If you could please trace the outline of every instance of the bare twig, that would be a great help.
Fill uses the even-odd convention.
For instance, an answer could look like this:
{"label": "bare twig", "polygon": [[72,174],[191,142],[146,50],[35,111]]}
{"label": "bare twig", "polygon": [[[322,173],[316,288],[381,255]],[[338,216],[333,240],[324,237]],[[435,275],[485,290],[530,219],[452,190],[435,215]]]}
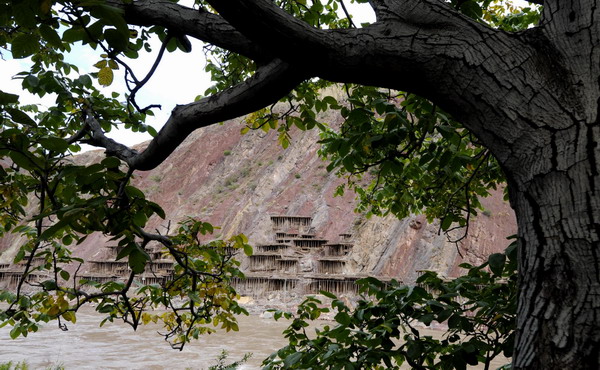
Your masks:
{"label": "bare twig", "polygon": [[353,28],[357,28],[353,21],[351,16],[348,11],[343,0],[339,0],[339,1],[344,12],[350,24]]}

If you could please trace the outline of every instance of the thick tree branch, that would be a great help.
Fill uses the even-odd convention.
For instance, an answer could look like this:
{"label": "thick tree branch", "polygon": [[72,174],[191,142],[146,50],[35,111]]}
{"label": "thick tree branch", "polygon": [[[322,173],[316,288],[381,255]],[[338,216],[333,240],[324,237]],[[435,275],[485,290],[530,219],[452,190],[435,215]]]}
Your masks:
{"label": "thick tree branch", "polygon": [[289,64],[277,59],[266,65],[259,68],[253,76],[242,83],[220,93],[190,104],[178,106],[173,110],[171,116],[165,125],[151,142],[144,152],[128,161],[132,168],[140,170],[150,170],[158,165],[171,154],[190,133],[198,128],[251,113],[268,105],[276,102],[287,94],[296,86],[305,79],[309,77]]}
{"label": "thick tree branch", "polygon": [[85,143],[94,146],[105,148],[107,155],[115,156],[125,161],[127,161],[137,155],[137,151],[134,150],[107,137],[102,129],[100,124],[94,115],[93,111],[89,108],[84,111],[84,118],[85,124],[90,130],[89,139],[83,140],[81,141]]}
{"label": "thick tree branch", "polygon": [[[357,30],[323,30],[314,28],[284,11],[269,0],[207,0],[229,23],[247,37],[265,48],[270,48],[282,59],[301,66],[315,76],[334,81],[386,87],[415,93],[431,100],[458,119],[487,145],[503,165],[513,167],[518,172],[526,170],[519,158],[511,158],[511,147],[515,142],[526,140],[523,145],[533,145],[540,140],[539,128],[550,124],[549,130],[561,130],[564,122],[570,122],[570,114],[562,102],[575,100],[575,94],[559,82],[565,78],[561,61],[552,55],[548,40],[539,36],[539,29],[519,34],[511,34],[492,29],[463,16],[439,0],[372,0],[383,20]],[[546,107],[540,115],[537,107]]]}
{"label": "thick tree branch", "polygon": [[468,57],[485,61],[489,56],[489,50],[474,50],[473,46],[490,37],[502,37],[500,52],[512,52],[522,46],[500,33],[463,16],[437,0],[405,1],[374,0],[370,2],[382,20],[362,29],[330,30],[317,29],[287,13],[268,0],[245,1],[241,0],[208,0],[229,23],[250,39],[288,62],[301,66],[312,74],[332,81],[349,82],[386,87],[423,94],[437,88],[441,79],[449,82],[454,78],[446,72],[451,65],[458,69],[475,67],[471,61],[465,62],[465,54],[469,53]]}
{"label": "thick tree branch", "polygon": [[131,169],[142,170],[149,170],[154,168],[164,161],[181,143],[193,130],[250,113],[276,102],[287,94],[296,86],[305,79],[309,77],[286,62],[276,59],[264,66],[258,68],[255,74],[247,80],[222,92],[190,104],[177,106],[164,126],[143,152],[139,153],[105,136],[101,129],[99,124],[89,111],[86,117],[86,122],[91,128],[93,134],[86,142],[92,145],[105,148],[108,154],[116,156],[128,163]]}
{"label": "thick tree branch", "polygon": [[[577,94],[564,88],[560,83],[567,75],[561,60],[553,55],[547,38],[542,37],[543,29],[514,35],[494,30],[463,16],[439,0],[372,0],[383,20],[363,29],[331,30],[317,29],[285,12],[269,0],[207,0],[226,21],[218,20],[229,30],[235,26],[236,40],[247,46],[252,41],[262,50],[266,50],[285,61],[290,71],[294,64],[306,72],[303,76],[316,76],[332,81],[386,87],[415,93],[427,97],[460,120],[486,144],[504,165],[508,165],[512,143],[525,139],[531,145],[540,140],[536,130],[551,123],[551,130],[561,129],[560,122],[569,122],[570,112],[565,111],[563,102],[577,100]],[[149,169],[161,162],[193,129],[248,113],[276,101],[288,91],[279,92],[265,99],[258,93],[248,93],[248,86],[262,77],[257,77],[218,96],[175,109],[167,125],[143,154],[127,159],[133,169]],[[548,101],[555,101],[543,114],[529,115],[537,107],[548,106]],[[526,170],[518,158],[511,158],[516,171]],[[169,21],[181,11],[188,15],[186,8],[176,7]],[[142,0],[140,4],[152,4],[166,0]],[[284,91],[301,80],[285,83]],[[195,24],[185,17],[181,24]],[[216,34],[202,35],[207,39],[215,38]],[[284,79],[272,82],[279,87]],[[161,16],[152,22],[165,22]],[[223,114],[223,108],[236,107]],[[596,0],[577,0],[578,4]],[[518,97],[514,95],[515,90],[522,92]],[[481,110],[487,113],[483,120]]]}
{"label": "thick tree branch", "polygon": [[221,16],[201,10],[186,7],[168,0],[139,0],[126,3],[120,0],[107,0],[107,3],[114,7],[124,10],[124,15],[127,22],[134,25],[145,26],[161,26],[178,33],[186,35],[248,57],[256,61],[267,61],[273,59],[270,53],[249,40],[224,20]]}
{"label": "thick tree branch", "polygon": [[318,55],[322,52],[329,52],[331,44],[335,41],[331,38],[332,33],[312,27],[303,21],[288,14],[281,9],[273,2],[268,0],[248,1],[239,1],[207,0],[227,21],[248,38],[268,48],[276,48],[292,56],[296,56],[300,53],[293,50],[311,50]]}

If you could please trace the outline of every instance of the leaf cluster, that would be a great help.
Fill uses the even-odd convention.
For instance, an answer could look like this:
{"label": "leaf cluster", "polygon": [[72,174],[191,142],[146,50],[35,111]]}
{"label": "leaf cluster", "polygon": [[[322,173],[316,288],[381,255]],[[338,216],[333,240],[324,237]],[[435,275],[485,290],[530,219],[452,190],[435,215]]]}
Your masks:
{"label": "leaf cluster", "polygon": [[[396,281],[383,282],[373,278],[367,278],[357,281],[362,297],[352,308],[331,293],[320,292],[331,301],[331,309],[324,307],[321,301],[309,296],[298,308],[295,314],[279,311],[274,314],[276,319],[284,317],[293,321],[283,334],[290,342],[263,362],[266,369],[397,369],[405,363],[416,369],[465,369],[471,365],[484,364],[485,368],[489,368],[491,361],[500,354],[511,358],[516,324],[516,245],[512,244],[504,254],[494,254],[481,266],[462,265],[468,270],[466,275],[450,280],[444,279],[432,272],[424,272],[413,286],[404,285]],[[335,324],[326,326],[309,335],[307,331],[310,322],[329,312],[333,313]],[[418,328],[430,326],[434,322],[447,326],[448,330],[439,339],[421,332]]]}
{"label": "leaf cluster", "polygon": [[[206,244],[199,241],[198,235],[212,232],[213,226],[205,222],[188,219],[180,225],[177,234],[169,238],[156,237],[164,244],[164,255],[170,255],[177,261],[171,276],[164,284],[145,284],[140,275],[147,269],[150,258],[145,249],[146,244],[122,243],[118,258],[128,258],[131,272],[126,280],[114,280],[102,283],[77,277],[77,270],[73,276],[64,268],[70,263],[83,260],[70,257],[70,250],[58,242],[41,245],[31,243],[21,249],[17,258],[44,257],[47,262],[24,273],[30,275],[34,272],[52,271],[55,278],[31,284],[37,288],[30,293],[1,291],[0,300],[9,304],[7,309],[0,311],[0,326],[12,325],[11,337],[25,336],[38,330],[41,323],[57,320],[60,328],[67,328],[63,321],[76,322],[76,313],[84,304],[95,303],[95,310],[105,316],[100,325],[119,319],[136,328],[139,324],[160,323],[166,332],[161,333],[173,348],[181,350],[187,342],[204,334],[214,332],[217,327],[227,331],[238,330],[236,315],[248,313],[236,303],[237,294],[231,286],[232,278],[243,278],[238,262],[233,258],[239,249],[248,254],[253,253],[244,235],[238,235],[227,241],[214,241]],[[36,236],[35,230],[29,230],[32,236]]]}
{"label": "leaf cluster", "polygon": [[338,188],[338,194],[343,193],[345,185],[354,189],[360,197],[359,211],[369,214],[383,215],[391,212],[401,219],[412,213],[425,213],[430,221],[436,218],[442,219],[441,228],[446,232],[455,221],[461,226],[466,225],[469,216],[482,208],[478,197],[485,197],[503,181],[503,175],[497,163],[469,132],[442,110],[425,99],[412,94],[394,93],[370,87],[355,86],[350,92],[347,105],[339,108],[344,121],[339,130],[327,130],[322,134],[320,155],[330,160],[328,169],[348,178],[348,183]]}

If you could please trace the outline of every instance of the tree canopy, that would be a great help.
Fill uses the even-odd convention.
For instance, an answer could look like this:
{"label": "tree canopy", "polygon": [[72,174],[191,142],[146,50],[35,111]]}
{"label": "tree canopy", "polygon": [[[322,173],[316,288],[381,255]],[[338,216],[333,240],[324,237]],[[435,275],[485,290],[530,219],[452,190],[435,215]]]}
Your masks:
{"label": "tree canopy", "polygon": [[[442,219],[441,229],[467,228],[469,217],[477,212],[480,197],[506,179],[509,197],[518,219],[520,289],[514,367],[519,368],[583,368],[600,363],[596,349],[600,338],[600,306],[592,297],[600,294],[598,249],[600,226],[598,139],[600,8],[595,0],[534,0],[523,8],[493,0],[369,0],[377,20],[371,25],[355,25],[342,0],[199,0],[187,6],[168,0],[93,0],[87,1],[17,0],[0,2],[0,47],[14,58],[30,58],[31,68],[18,74],[23,89],[40,98],[50,94],[55,102],[49,107],[21,103],[19,91],[0,91],[1,120],[0,219],[2,232],[19,232],[27,239],[14,261],[26,260],[26,275],[39,268],[52,271],[55,278],[42,283],[43,290],[31,296],[21,292],[1,294],[11,307],[1,313],[2,319],[14,325],[13,335],[24,335],[37,329],[37,322],[53,319],[75,320],[74,310],[91,300],[111,319],[122,317],[136,327],[141,320],[163,320],[176,347],[203,331],[200,326],[215,319],[228,329],[236,328],[231,314],[241,312],[226,281],[240,274],[231,258],[231,247],[251,252],[243,236],[203,246],[196,236],[211,231],[212,226],[197,220],[185,221],[174,235],[157,235],[144,229],[149,216],[166,217],[158,204],[146,200],[142,192],[129,184],[132,174],[157,167],[195,129],[248,114],[249,129],[278,130],[281,145],[288,146],[290,127],[323,130],[322,154],[331,160],[329,170],[338,170],[361,195],[361,210],[378,214],[391,212],[401,217],[415,211]],[[153,75],[165,52],[195,53],[188,38],[202,40],[214,85],[195,101],[176,106],[159,133],[144,123],[157,105],[141,106],[135,97]],[[97,286],[101,293],[87,294],[62,266],[76,260],[70,250],[94,231],[108,235],[123,248],[119,257],[128,259],[132,274],[127,284],[109,283]],[[177,261],[179,268],[171,286],[143,288],[132,297],[131,282],[150,260],[145,247],[160,242]],[[140,152],[105,136],[117,127],[153,134],[149,147]],[[100,60],[91,62],[98,71],[86,75],[65,59],[65,53],[80,47],[101,50]],[[83,144],[104,148],[107,157],[101,163],[81,167],[67,160]],[[153,50],[153,39],[161,40],[154,67],[143,78],[135,68],[135,59]],[[318,111],[339,110],[345,121],[337,131],[317,119]],[[98,88],[114,84],[115,70],[125,71],[126,90],[106,96]],[[160,318],[142,315],[145,307],[162,304],[174,310]],[[321,92],[332,84],[339,84],[348,97],[342,102]],[[355,186],[367,171],[373,180],[366,188]],[[35,255],[46,257],[46,264],[35,268],[31,263]],[[172,306],[174,297],[184,298],[183,310]]]}

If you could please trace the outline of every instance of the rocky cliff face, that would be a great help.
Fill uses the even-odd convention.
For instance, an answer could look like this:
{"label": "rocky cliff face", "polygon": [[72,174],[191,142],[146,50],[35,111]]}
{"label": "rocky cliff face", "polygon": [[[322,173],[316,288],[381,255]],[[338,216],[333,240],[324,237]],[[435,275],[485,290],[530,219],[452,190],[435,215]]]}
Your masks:
{"label": "rocky cliff face", "polygon": [[[415,279],[417,270],[432,269],[450,277],[460,272],[457,266],[463,262],[480,263],[491,253],[503,250],[508,244],[505,237],[516,232],[514,215],[499,193],[484,201],[487,212],[474,220],[467,238],[457,245],[448,242],[445,235],[438,233],[438,224],[428,224],[421,215],[402,220],[391,217],[367,219],[353,212],[356,203],[355,195],[349,192],[340,197],[333,197],[334,190],[343,180],[325,171],[326,163],[317,158],[317,131],[292,132],[292,144],[285,150],[279,146],[276,134],[256,131],[240,136],[241,122],[229,122],[197,131],[189,137],[167,161],[153,171],[138,173],[134,181],[150,198],[164,207],[168,220],[150,220],[150,227],[165,232],[169,220],[172,226],[187,216],[199,218],[221,227],[213,237],[227,237],[237,233],[245,233],[253,244],[267,243],[272,240],[271,215],[305,216],[313,217],[312,226],[316,234],[333,242],[337,241],[342,233],[353,233],[354,245],[348,269],[355,273],[393,277],[409,282]],[[75,254],[87,258],[106,258],[106,238],[96,234],[79,247]],[[10,261],[18,246],[18,240],[6,238],[0,241],[0,262]],[[82,154],[77,160],[87,162],[99,161],[103,152],[95,151]]]}

